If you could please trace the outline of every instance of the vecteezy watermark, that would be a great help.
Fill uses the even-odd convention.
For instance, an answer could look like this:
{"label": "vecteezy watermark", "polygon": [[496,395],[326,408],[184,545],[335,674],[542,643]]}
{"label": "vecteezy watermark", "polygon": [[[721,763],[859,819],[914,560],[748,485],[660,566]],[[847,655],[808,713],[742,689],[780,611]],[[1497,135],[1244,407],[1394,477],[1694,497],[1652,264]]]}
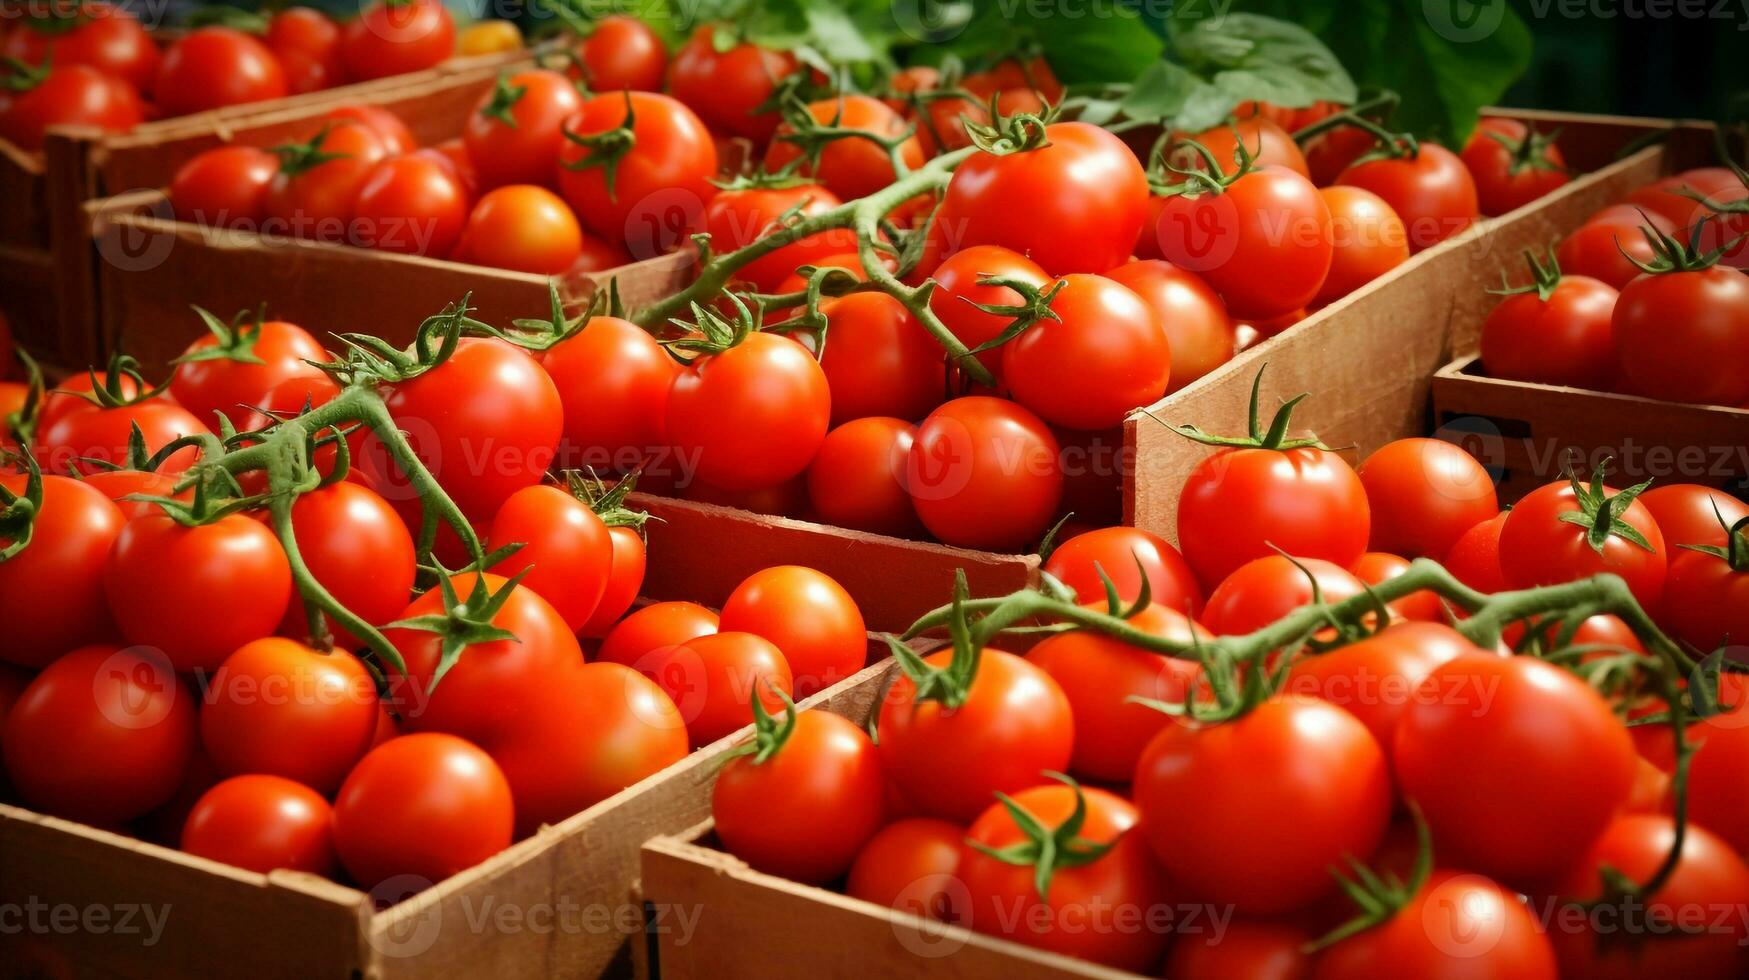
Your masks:
{"label": "vecteezy watermark", "polygon": [[[1737,31],[1749,31],[1749,0],[1525,0],[1515,7],[1520,15],[1532,19],[1654,21],[1689,20],[1735,21]],[[1435,33],[1449,41],[1464,43],[1482,41],[1492,36],[1504,22],[1508,0],[1422,0],[1423,17]]]}
{"label": "vecteezy watermark", "polygon": [[1164,903],[1146,904],[1114,902],[1095,896],[1084,902],[1053,905],[1025,895],[992,900],[975,908],[963,883],[955,877],[941,883],[942,874],[920,878],[900,894],[904,898],[945,891],[953,896],[947,902],[955,909],[956,921],[949,923],[927,916],[894,918],[892,928],[899,945],[918,958],[936,959],[952,955],[964,947],[975,925],[983,933],[998,935],[1053,932],[1066,936],[1090,935],[1131,936],[1140,934],[1193,936],[1219,943],[1237,911],[1234,907],[1195,903]]}
{"label": "vecteezy watermark", "polygon": [[458,930],[467,935],[612,936],[632,937],[639,934],[673,936],[675,944],[684,945],[695,935],[704,906],[698,905],[582,902],[566,894],[535,902],[506,901],[493,894],[462,893],[447,904],[433,896],[425,879],[409,875],[389,879],[371,891],[379,903],[400,901],[380,915],[387,917],[387,927],[371,931],[370,944],[385,956],[408,959],[429,951],[447,930]]}
{"label": "vecteezy watermark", "polygon": [[1513,427],[1523,431],[1523,425],[1484,416],[1458,416],[1443,421],[1436,436],[1457,444],[1486,466],[1497,469],[1506,468],[1510,460],[1521,459],[1525,475],[1548,481],[1565,479],[1572,472],[1586,478],[1607,460],[1612,474],[1629,474],[1632,482],[1648,479],[1664,482],[1696,482],[1714,484],[1749,474],[1749,444],[1689,445],[1647,444],[1627,435],[1611,441],[1611,445],[1576,445],[1565,439],[1512,434]]}
{"label": "vecteezy watermark", "polygon": [[138,937],[141,947],[154,947],[161,939],[172,908],[170,904],[133,903],[81,904],[47,901],[33,894],[22,901],[0,902],[0,935],[106,935]]}

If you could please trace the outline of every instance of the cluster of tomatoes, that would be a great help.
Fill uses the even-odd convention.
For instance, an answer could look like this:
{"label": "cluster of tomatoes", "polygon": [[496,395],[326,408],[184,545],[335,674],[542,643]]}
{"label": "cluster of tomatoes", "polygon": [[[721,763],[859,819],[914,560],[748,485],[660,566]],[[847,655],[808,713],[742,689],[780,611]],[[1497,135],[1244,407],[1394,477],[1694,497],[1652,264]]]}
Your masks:
{"label": "cluster of tomatoes", "polygon": [[1530,255],[1532,283],[1512,291],[1488,316],[1481,335],[1482,364],[1491,375],[1512,380],[1625,393],[1670,401],[1749,408],[1749,376],[1734,367],[1749,360],[1749,199],[1749,176],[1737,167],[1698,168],[1664,178],[1633,191],[1625,202],[1603,208],[1570,234],[1546,260]]}
{"label": "cluster of tomatoes", "polygon": [[48,126],[84,125],[108,132],[125,132],[142,121],[267,100],[433,67],[454,54],[457,33],[449,12],[436,0],[379,0],[364,6],[357,17],[342,24],[313,8],[293,6],[279,10],[259,24],[259,34],[221,25],[200,27],[180,35],[163,47],[130,10],[101,0],[78,0],[14,22],[0,39],[0,55],[10,72],[0,89],[0,136],[28,151],[39,148]]}

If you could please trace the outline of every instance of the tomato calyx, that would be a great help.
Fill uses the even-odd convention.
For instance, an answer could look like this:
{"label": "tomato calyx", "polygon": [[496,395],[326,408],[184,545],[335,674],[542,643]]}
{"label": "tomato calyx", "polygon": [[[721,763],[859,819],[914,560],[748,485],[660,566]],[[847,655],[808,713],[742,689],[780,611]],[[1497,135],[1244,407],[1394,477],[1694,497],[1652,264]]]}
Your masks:
{"label": "tomato calyx", "polygon": [[1580,483],[1577,473],[1569,474],[1569,480],[1576,509],[1560,513],[1557,518],[1560,522],[1573,524],[1586,529],[1586,543],[1599,555],[1612,536],[1620,537],[1647,551],[1653,551],[1650,543],[1640,531],[1624,520],[1622,516],[1632,502],[1652,484],[1649,480],[1611,495],[1606,492],[1603,481],[1611,460],[1606,457],[1594,470],[1588,486]]}
{"label": "tomato calyx", "polygon": [[562,130],[564,138],[588,151],[586,155],[574,161],[562,163],[566,170],[579,171],[595,168],[601,168],[609,201],[616,201],[616,178],[619,165],[636,146],[635,115],[630,90],[623,92],[626,113],[619,126],[597,133],[586,135],[576,133],[567,128]]}
{"label": "tomato calyx", "polygon": [[349,158],[351,154],[322,151],[322,146],[335,128],[334,123],[325,124],[308,142],[283,144],[269,149],[279,160],[279,172],[287,178],[294,178],[322,164],[335,160]]}
{"label": "tomato calyx", "polygon": [[968,616],[969,587],[963,570],[956,570],[953,598],[946,623],[952,647],[949,663],[944,669],[927,663],[910,647],[888,634],[885,639],[899,669],[914,685],[913,705],[933,701],[950,710],[960,707],[966,702],[981,659],[982,646],[973,639]]}
{"label": "tomato calyx", "polygon": [[993,315],[1012,318],[1012,322],[998,335],[970,350],[969,354],[976,354],[999,347],[1013,340],[1041,321],[1048,319],[1061,323],[1061,316],[1050,306],[1067,281],[1059,278],[1046,290],[1041,290],[1030,282],[1019,278],[1000,276],[982,276],[976,281],[979,286],[996,286],[1011,289],[1023,298],[1019,304],[984,304],[972,302],[966,297],[960,297],[976,309]]}
{"label": "tomato calyx", "polygon": [[220,26],[257,36],[266,35],[270,25],[270,17],[264,14],[225,4],[200,6],[188,14],[186,21],[188,28]]}
{"label": "tomato calyx", "polygon": [[1362,911],[1355,916],[1303,948],[1306,953],[1313,953],[1388,922],[1420,892],[1430,878],[1433,868],[1433,850],[1430,830],[1418,807],[1411,801],[1410,809],[1416,830],[1417,845],[1415,862],[1406,882],[1391,872],[1375,872],[1353,856],[1347,858],[1353,878],[1331,868],[1331,873],[1346,896]]}
{"label": "tomato calyx", "polygon": [[476,574],[467,600],[460,600],[453,581],[454,574],[440,566],[430,566],[425,570],[435,574],[443,603],[443,612],[411,617],[386,624],[381,629],[406,629],[433,633],[441,638],[440,658],[425,694],[430,695],[468,647],[479,644],[502,641],[520,642],[515,634],[494,624],[493,619],[502,610],[529,569],[525,569],[510,579],[496,592],[489,590],[483,574]]}
{"label": "tomato calyx", "polygon": [[1233,448],[1250,448],[1283,451],[1305,448],[1330,449],[1314,435],[1295,439],[1288,438],[1292,412],[1310,393],[1302,393],[1284,402],[1276,412],[1267,430],[1262,429],[1260,411],[1260,390],[1266,363],[1259,368],[1251,389],[1248,413],[1248,432],[1246,436],[1236,437],[1219,436],[1205,432],[1194,424],[1168,425],[1169,430],[1204,445]]}
{"label": "tomato calyx", "polygon": [[1618,251],[1641,272],[1652,275],[1703,271],[1714,266],[1728,253],[1749,237],[1749,232],[1722,243],[1709,251],[1703,251],[1701,244],[1705,228],[1709,221],[1719,220],[1719,214],[1708,214],[1703,216],[1690,227],[1690,240],[1685,243],[1674,235],[1658,231],[1649,220],[1639,230],[1654,253],[1651,261],[1642,261],[1630,254],[1617,242]]}
{"label": "tomato calyx", "polygon": [[1514,287],[1510,285],[1505,270],[1501,270],[1501,289],[1487,289],[1488,295],[1507,296],[1535,293],[1542,302],[1548,303],[1563,275],[1554,249],[1551,245],[1547,250],[1547,261],[1540,260],[1533,250],[1527,249],[1523,254],[1531,272],[1532,280],[1528,285]]}
{"label": "tomato calyx", "polygon": [[31,91],[43,83],[48,77],[51,71],[52,55],[45,55],[41,64],[33,66],[15,57],[5,58],[5,73],[0,76],[0,89],[19,94]]}
{"label": "tomato calyx", "polygon": [[265,317],[265,307],[253,311],[243,310],[236,313],[228,324],[200,306],[192,306],[195,312],[216,340],[213,345],[183,354],[170,362],[177,365],[194,362],[222,360],[251,364],[264,364],[263,360],[253,352],[259,338]]}
{"label": "tomato calyx", "polygon": [[23,493],[19,494],[0,484],[0,543],[0,562],[5,562],[26,549],[32,541],[35,519],[42,505],[43,479],[39,465],[27,445],[21,445],[18,454],[27,469],[27,481]]}
{"label": "tomato calyx", "polygon": [[1481,135],[1492,140],[1507,150],[1510,158],[1508,175],[1516,176],[1527,170],[1569,174],[1569,169],[1556,163],[1550,158],[1549,151],[1554,147],[1563,128],[1558,127],[1545,133],[1538,131],[1528,124],[1526,137],[1517,139],[1496,131],[1487,131]]}
{"label": "tomato calyx", "polygon": [[76,396],[102,409],[131,407],[157,397],[168,390],[168,383],[154,387],[147,383],[140,371],[138,361],[128,355],[118,353],[110,359],[104,376],[100,379],[94,368],[89,372],[91,387],[86,391],[68,391],[57,389],[54,393]]}
{"label": "tomato calyx", "polygon": [[[1732,201],[1722,202],[1710,198],[1705,194],[1685,185],[1673,191],[1676,195],[1684,197],[1696,202],[1716,214],[1749,214],[1749,193]],[[1715,127],[1714,140],[1717,157],[1736,177],[1745,189],[1749,192],[1749,173],[1733,157],[1726,142],[1724,126]],[[1727,251],[1734,246],[1734,242],[1726,246]]]}
{"label": "tomato calyx", "polygon": [[1733,572],[1749,573],[1749,516],[1731,525],[1718,510],[1716,500],[1713,505],[1717,519],[1726,532],[1727,542],[1725,546],[1694,544],[1680,544],[1680,548],[1713,556],[1726,562]]}
{"label": "tomato calyx", "polygon": [[[1175,165],[1168,159],[1164,142],[1156,146],[1148,177],[1151,195],[1162,197],[1181,196],[1219,195],[1238,180],[1256,170],[1256,156],[1242,138],[1236,139],[1231,173],[1202,142],[1185,136],[1172,144],[1174,148],[1187,147],[1195,153],[1201,163],[1187,168]],[[1177,182],[1167,181],[1166,174],[1183,178]]]}
{"label": "tomato calyx", "polygon": [[781,720],[774,718],[765,708],[756,690],[760,682],[756,680],[752,699],[753,737],[727,752],[724,763],[736,758],[748,757],[751,765],[762,765],[782,749],[796,728],[798,715],[794,701],[780,688],[766,685],[783,702],[785,710]]}
{"label": "tomato calyx", "polygon": [[1006,793],[994,793],[1026,840],[997,849],[969,838],[966,843],[987,857],[1006,864],[1034,869],[1034,887],[1041,900],[1048,900],[1051,882],[1059,869],[1081,867],[1101,859],[1115,846],[1116,840],[1097,844],[1079,836],[1087,816],[1085,795],[1079,784],[1070,775],[1046,770],[1042,775],[1067,785],[1075,794],[1075,809],[1061,824],[1054,828],[1047,828],[1040,819]]}
{"label": "tomato calyx", "polygon": [[479,111],[480,115],[494,120],[511,129],[519,128],[518,123],[513,114],[514,109],[526,95],[528,87],[524,85],[511,85],[509,73],[501,72],[496,79],[493,90],[487,102]]}
{"label": "tomato calyx", "polygon": [[905,173],[905,164],[898,151],[915,133],[915,124],[892,136],[884,136],[867,130],[843,127],[844,98],[842,94],[836,97],[836,110],[830,121],[822,123],[814,118],[807,102],[794,95],[785,99],[778,108],[789,131],[776,134],[775,141],[791,144],[802,152],[779,170],[799,173],[804,163],[814,171],[818,170],[824,150],[834,142],[850,139],[862,139],[880,146],[893,161],[895,173],[901,176]]}
{"label": "tomato calyx", "polygon": [[464,332],[493,335],[494,331],[490,326],[469,316],[473,309],[469,304],[471,293],[467,293],[459,302],[446,305],[442,311],[422,321],[409,348],[400,349],[379,338],[367,334],[349,333],[335,335],[348,348],[341,360],[314,365],[343,386],[355,384],[367,378],[383,384],[409,381],[441,365],[453,355]]}
{"label": "tomato calyx", "polygon": [[643,468],[641,464],[610,487],[591,468],[585,471],[565,470],[559,474],[570,494],[587,504],[607,527],[629,527],[643,534],[644,525],[652,519],[649,514],[626,506],[627,497],[634,491]]}
{"label": "tomato calyx", "polygon": [[1046,127],[1059,115],[1057,107],[1047,107],[1042,113],[1016,112],[1010,115],[1000,114],[996,93],[991,95],[988,106],[989,124],[968,118],[964,121],[966,132],[975,148],[998,157],[1040,149],[1050,145]]}
{"label": "tomato calyx", "polygon": [[27,385],[25,401],[17,410],[0,416],[0,436],[10,435],[21,446],[28,445],[34,436],[45,393],[44,377],[39,364],[22,348],[15,348],[14,353],[26,372]]}
{"label": "tomato calyx", "polygon": [[756,301],[751,308],[737,293],[729,292],[724,294],[736,309],[732,316],[725,316],[715,310],[695,302],[691,304],[691,321],[676,318],[669,321],[687,335],[659,343],[681,365],[690,366],[701,358],[719,355],[741,344],[747,337],[761,329],[762,308]]}

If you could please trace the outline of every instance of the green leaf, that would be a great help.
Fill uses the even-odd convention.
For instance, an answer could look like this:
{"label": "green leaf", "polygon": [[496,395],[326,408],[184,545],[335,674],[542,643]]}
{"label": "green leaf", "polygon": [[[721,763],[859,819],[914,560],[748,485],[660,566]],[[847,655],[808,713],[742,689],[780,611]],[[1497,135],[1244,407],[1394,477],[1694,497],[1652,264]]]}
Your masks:
{"label": "green leaf", "polygon": [[1207,87],[1194,90],[1176,121],[1182,128],[1196,131],[1220,124],[1240,101],[1260,100],[1290,107],[1304,107],[1320,101],[1353,102],[1358,95],[1354,82],[1329,48],[1302,26],[1288,21],[1251,14],[1234,14],[1189,24],[1173,34],[1172,51],[1189,70],[1207,82]]}
{"label": "green leaf", "polygon": [[1116,0],[1084,4],[988,2],[977,3],[966,0],[897,0],[890,4],[890,19],[897,33],[915,45],[910,60],[919,63],[938,63],[950,55],[974,65],[1030,48],[1041,51],[1064,83],[1129,82],[1159,58],[1165,42],[1148,28],[1132,4]]}

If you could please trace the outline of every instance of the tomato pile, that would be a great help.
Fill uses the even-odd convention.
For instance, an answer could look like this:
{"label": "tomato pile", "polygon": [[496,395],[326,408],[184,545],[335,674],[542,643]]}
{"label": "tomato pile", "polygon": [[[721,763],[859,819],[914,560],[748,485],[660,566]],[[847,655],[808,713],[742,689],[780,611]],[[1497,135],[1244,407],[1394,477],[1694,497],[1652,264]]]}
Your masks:
{"label": "tomato pile", "polygon": [[1749,928],[1749,817],[1738,769],[1749,741],[1749,686],[1715,654],[1749,631],[1749,505],[1696,486],[1616,491],[1596,479],[1548,484],[1503,514],[1486,471],[1456,446],[1422,438],[1388,443],[1356,469],[1311,437],[1287,438],[1290,404],[1266,431],[1235,439],[1180,430],[1221,447],[1188,478],[1178,521],[1184,552],[1137,528],[1107,528],[1068,539],[1049,556],[1040,590],[974,600],[961,582],[953,603],[920,619],[907,636],[949,634],[948,647],[922,656],[894,640],[898,677],[877,705],[869,731],[825,711],[754,706],[755,733],[720,774],[713,796],[716,841],[757,869],[843,890],[858,898],[1127,970],[1192,979],[1261,975],[1328,977],[1426,976],[1627,977],[1672,970],[1719,979],[1742,975]]}
{"label": "tomato pile", "polygon": [[216,23],[186,32],[162,48],[131,11],[99,0],[85,0],[18,17],[0,36],[0,57],[9,72],[0,82],[0,137],[26,150],[38,149],[48,126],[84,125],[108,132],[124,132],[143,121],[268,100],[434,67],[456,53],[456,29],[450,14],[437,0],[380,0],[364,5],[356,17],[341,24],[314,8],[290,6],[240,28]]}
{"label": "tomato pile", "polygon": [[1637,189],[1622,203],[1604,208],[1571,233],[1546,259],[1528,256],[1532,282],[1509,293],[1485,320],[1481,340],[1482,363],[1493,377],[1626,394],[1679,402],[1749,408],[1749,375],[1735,366],[1749,363],[1749,253],[1749,176],[1735,165],[1685,171]]}
{"label": "tomato pile", "polygon": [[[357,335],[337,358],[295,323],[207,318],[211,333],[190,345],[165,385],[150,386],[127,357],[45,393],[38,375],[4,417],[14,445],[0,476],[0,747],[8,793],[36,810],[167,843],[256,872],[291,867],[404,894],[484,860],[517,839],[589,807],[744,725],[752,690],[774,699],[808,695],[861,669],[869,647],[860,611],[839,585],[816,570],[784,565],[750,576],[718,613],[685,603],[655,603],[630,614],[646,573],[641,514],[623,508],[634,479],[612,488],[573,470],[549,475],[573,400],[534,356],[495,336],[460,336],[467,317],[452,310],[428,321],[405,352]],[[561,363],[570,340],[546,352]]]}

